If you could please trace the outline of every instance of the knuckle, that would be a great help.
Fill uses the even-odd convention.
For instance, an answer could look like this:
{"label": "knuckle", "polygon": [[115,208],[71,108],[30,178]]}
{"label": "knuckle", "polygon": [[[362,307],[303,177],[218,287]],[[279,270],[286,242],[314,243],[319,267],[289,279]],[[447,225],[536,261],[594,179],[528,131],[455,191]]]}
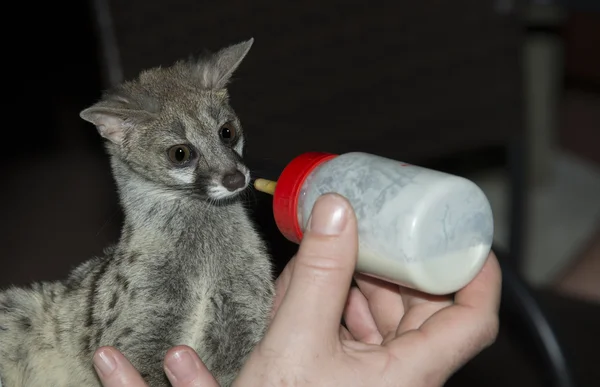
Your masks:
{"label": "knuckle", "polygon": [[348,255],[352,254],[347,247],[339,243],[340,241],[330,237],[319,240],[307,240],[305,244],[301,247],[296,257],[296,268],[301,267],[321,272],[334,272],[345,269],[349,262]]}
{"label": "knuckle", "polygon": [[344,266],[339,258],[335,255],[310,252],[304,252],[300,258],[296,263],[296,269],[306,270],[317,275],[319,274],[328,275],[332,273],[336,273],[345,270]]}

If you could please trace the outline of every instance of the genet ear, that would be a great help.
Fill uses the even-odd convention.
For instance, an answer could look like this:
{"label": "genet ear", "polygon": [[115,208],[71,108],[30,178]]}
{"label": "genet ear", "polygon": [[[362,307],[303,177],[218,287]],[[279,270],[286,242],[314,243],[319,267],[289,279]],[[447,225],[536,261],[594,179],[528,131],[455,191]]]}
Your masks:
{"label": "genet ear", "polygon": [[100,135],[105,138],[116,144],[120,144],[124,137],[125,129],[125,119],[122,114],[114,109],[93,106],[84,110],[80,114],[81,118],[95,125]]}
{"label": "genet ear", "polygon": [[121,144],[129,130],[136,125],[139,125],[144,119],[149,117],[149,113],[139,110],[129,108],[121,101],[102,101],[80,112],[80,117],[96,126],[98,131],[101,136],[116,144]]}
{"label": "genet ear", "polygon": [[249,51],[255,39],[251,38],[249,40],[224,48],[212,55],[208,62],[201,63],[202,75],[202,79],[204,86],[210,89],[221,89],[225,87],[230,80],[233,73],[238,67]]}

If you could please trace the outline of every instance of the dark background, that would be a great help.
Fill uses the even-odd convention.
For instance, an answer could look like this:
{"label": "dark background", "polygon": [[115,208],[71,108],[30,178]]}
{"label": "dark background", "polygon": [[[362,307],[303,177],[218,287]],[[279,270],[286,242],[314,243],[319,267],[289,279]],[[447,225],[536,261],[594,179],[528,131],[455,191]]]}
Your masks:
{"label": "dark background", "polygon": [[[499,12],[493,1],[422,1],[418,2],[360,1],[278,2],[265,0],[208,2],[179,0],[167,1],[109,1],[123,77],[130,78],[143,68],[171,62],[207,48],[213,50],[254,36],[255,44],[235,76],[231,89],[232,103],[241,118],[247,134],[247,159],[255,174],[274,179],[293,156],[312,149],[338,153],[360,150],[459,174],[499,167],[509,169],[517,186],[522,183],[527,172],[522,151],[526,144],[522,70],[522,44],[528,33],[547,34],[569,40],[565,78],[561,87],[600,91],[600,51],[589,42],[598,37],[594,10],[573,9],[567,22],[560,26],[526,22],[518,10]],[[71,4],[40,2],[18,4],[5,14],[5,93],[3,133],[1,209],[4,221],[0,238],[0,286],[61,278],[76,264],[96,254],[118,238],[121,216],[107,158],[95,128],[78,118],[79,111],[95,102],[111,81],[111,64],[106,62],[105,47],[98,43],[107,35],[97,28],[97,2],[78,1]],[[555,323],[581,386],[593,386],[600,376],[594,361],[598,348],[599,306],[543,290],[538,295]],[[547,386],[535,354],[520,343],[528,339],[503,329],[497,343],[458,373],[448,385],[475,386]],[[272,221],[269,198],[256,194],[249,201],[280,269],[297,248],[280,237]],[[600,144],[580,134],[575,138],[567,134],[562,141],[591,159],[599,155]],[[514,243],[506,258],[519,271],[519,191],[516,192]]]}

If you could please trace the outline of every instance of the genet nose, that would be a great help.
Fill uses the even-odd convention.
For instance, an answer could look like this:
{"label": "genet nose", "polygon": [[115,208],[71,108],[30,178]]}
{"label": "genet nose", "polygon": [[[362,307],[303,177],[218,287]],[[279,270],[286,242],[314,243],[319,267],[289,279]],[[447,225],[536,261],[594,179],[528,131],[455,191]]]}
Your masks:
{"label": "genet nose", "polygon": [[240,172],[236,170],[234,173],[228,174],[223,177],[222,183],[225,188],[230,191],[234,191],[244,187],[246,183],[245,175]]}

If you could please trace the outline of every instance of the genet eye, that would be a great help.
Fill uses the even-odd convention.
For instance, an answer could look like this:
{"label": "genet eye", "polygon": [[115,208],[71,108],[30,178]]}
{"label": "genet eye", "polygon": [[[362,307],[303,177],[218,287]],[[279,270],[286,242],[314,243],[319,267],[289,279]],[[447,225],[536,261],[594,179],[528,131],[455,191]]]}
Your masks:
{"label": "genet eye", "polygon": [[185,145],[175,145],[168,150],[168,156],[171,162],[177,165],[182,165],[187,163],[192,157],[192,151],[189,146]]}
{"label": "genet eye", "polygon": [[236,138],[236,132],[235,128],[231,123],[227,123],[220,128],[219,133],[220,136],[223,142],[227,144],[232,143]]}

